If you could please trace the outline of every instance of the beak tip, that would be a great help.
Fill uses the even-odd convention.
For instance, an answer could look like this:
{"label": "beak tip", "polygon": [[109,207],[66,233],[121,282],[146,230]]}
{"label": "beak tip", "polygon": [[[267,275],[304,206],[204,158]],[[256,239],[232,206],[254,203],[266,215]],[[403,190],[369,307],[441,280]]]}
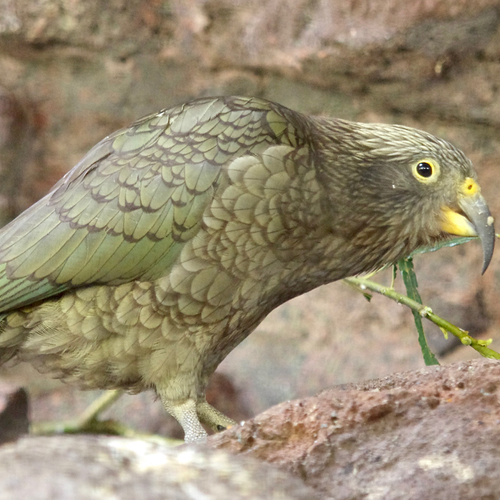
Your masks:
{"label": "beak tip", "polygon": [[494,219],[491,215],[486,202],[479,192],[472,194],[474,195],[462,197],[459,202],[461,208],[473,226],[477,235],[480,238],[483,249],[483,263],[482,274],[484,274],[490,263],[492,258],[494,249],[496,236],[494,226]]}
{"label": "beak tip", "polygon": [[494,248],[494,238],[491,243],[487,242],[483,242],[483,266],[481,275],[482,274],[483,275],[489,266],[490,262],[491,262]]}
{"label": "beak tip", "polygon": [[483,247],[483,266],[482,273],[483,275],[491,262],[494,250],[496,236],[493,223],[494,223],[494,218],[489,214],[486,221],[486,226],[480,234],[481,239]]}

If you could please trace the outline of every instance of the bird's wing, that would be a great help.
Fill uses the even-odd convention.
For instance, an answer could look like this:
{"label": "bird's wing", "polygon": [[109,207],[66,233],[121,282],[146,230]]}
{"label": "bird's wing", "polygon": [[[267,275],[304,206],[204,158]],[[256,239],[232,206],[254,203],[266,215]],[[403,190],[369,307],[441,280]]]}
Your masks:
{"label": "bird's wing", "polygon": [[38,301],[71,288],[93,284],[117,284],[133,280],[151,280],[165,274],[180,252],[184,243],[198,233],[205,208],[211,201],[225,164],[232,158],[246,154],[257,154],[270,144],[280,142],[286,134],[287,119],[274,111],[264,101],[239,98],[220,98],[200,100],[146,117],[128,128],[114,133],[99,143],[42,199],[0,231],[0,312]]}

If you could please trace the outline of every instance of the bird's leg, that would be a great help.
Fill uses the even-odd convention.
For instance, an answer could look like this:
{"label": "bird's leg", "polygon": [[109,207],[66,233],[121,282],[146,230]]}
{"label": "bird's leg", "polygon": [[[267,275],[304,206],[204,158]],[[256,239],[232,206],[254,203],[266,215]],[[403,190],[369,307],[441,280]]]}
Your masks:
{"label": "bird's leg", "polygon": [[123,425],[112,420],[102,421],[98,419],[99,415],[116,402],[122,395],[124,391],[118,390],[107,390],[99,397],[76,419],[67,421],[51,422],[35,422],[31,424],[30,433],[38,435],[42,435],[58,433],[83,433],[87,432],[96,433],[123,435],[127,430]]}
{"label": "bird's leg", "polygon": [[112,405],[123,395],[123,391],[115,389],[106,391],[89,406],[85,410],[79,417],[76,424],[79,428],[84,429],[89,427],[98,420],[99,415]]}
{"label": "bird's leg", "polygon": [[183,428],[185,435],[184,439],[186,443],[204,441],[207,437],[207,433],[203,428],[198,417],[196,401],[192,399],[185,400],[181,403],[176,403],[162,399],[163,404],[167,412],[175,418]]}
{"label": "bird's leg", "polygon": [[207,425],[212,429],[217,432],[219,432],[235,425],[237,425],[235,421],[227,417],[215,408],[206,401],[197,403],[196,408],[197,414],[201,422]]}

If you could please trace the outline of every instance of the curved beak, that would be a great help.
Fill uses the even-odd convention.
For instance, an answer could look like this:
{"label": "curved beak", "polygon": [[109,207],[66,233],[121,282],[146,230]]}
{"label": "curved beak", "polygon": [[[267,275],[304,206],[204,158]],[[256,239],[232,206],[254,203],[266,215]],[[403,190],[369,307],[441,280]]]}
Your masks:
{"label": "curved beak", "polygon": [[482,273],[485,272],[491,260],[493,254],[495,239],[494,220],[490,212],[486,202],[480,192],[479,186],[475,180],[471,178],[467,178],[462,185],[458,199],[458,205],[463,214],[460,213],[447,207],[443,210],[443,216],[442,229],[448,233],[460,236],[479,236],[483,250],[483,266]]}

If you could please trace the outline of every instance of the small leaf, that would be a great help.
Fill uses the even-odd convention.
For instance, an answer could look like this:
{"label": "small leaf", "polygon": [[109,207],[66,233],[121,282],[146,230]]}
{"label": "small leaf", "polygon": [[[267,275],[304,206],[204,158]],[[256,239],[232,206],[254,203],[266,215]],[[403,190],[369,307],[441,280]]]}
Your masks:
{"label": "small leaf", "polygon": [[410,255],[411,258],[415,255],[432,252],[436,251],[442,248],[453,247],[469,242],[469,241],[478,239],[478,237],[459,237],[439,242],[433,246],[422,247],[414,251]]}
{"label": "small leaf", "polygon": [[487,339],[481,340],[480,339],[476,340],[477,344],[483,347],[487,347],[488,346],[492,343],[493,339],[489,338],[491,339]]}
{"label": "small leaf", "polygon": [[448,331],[442,327],[439,327],[442,332],[445,339],[448,340]]}
{"label": "small leaf", "polygon": [[394,285],[397,277],[397,273],[398,269],[397,264],[395,264],[392,266],[393,274],[392,272],[392,277],[391,288],[394,288]]}

